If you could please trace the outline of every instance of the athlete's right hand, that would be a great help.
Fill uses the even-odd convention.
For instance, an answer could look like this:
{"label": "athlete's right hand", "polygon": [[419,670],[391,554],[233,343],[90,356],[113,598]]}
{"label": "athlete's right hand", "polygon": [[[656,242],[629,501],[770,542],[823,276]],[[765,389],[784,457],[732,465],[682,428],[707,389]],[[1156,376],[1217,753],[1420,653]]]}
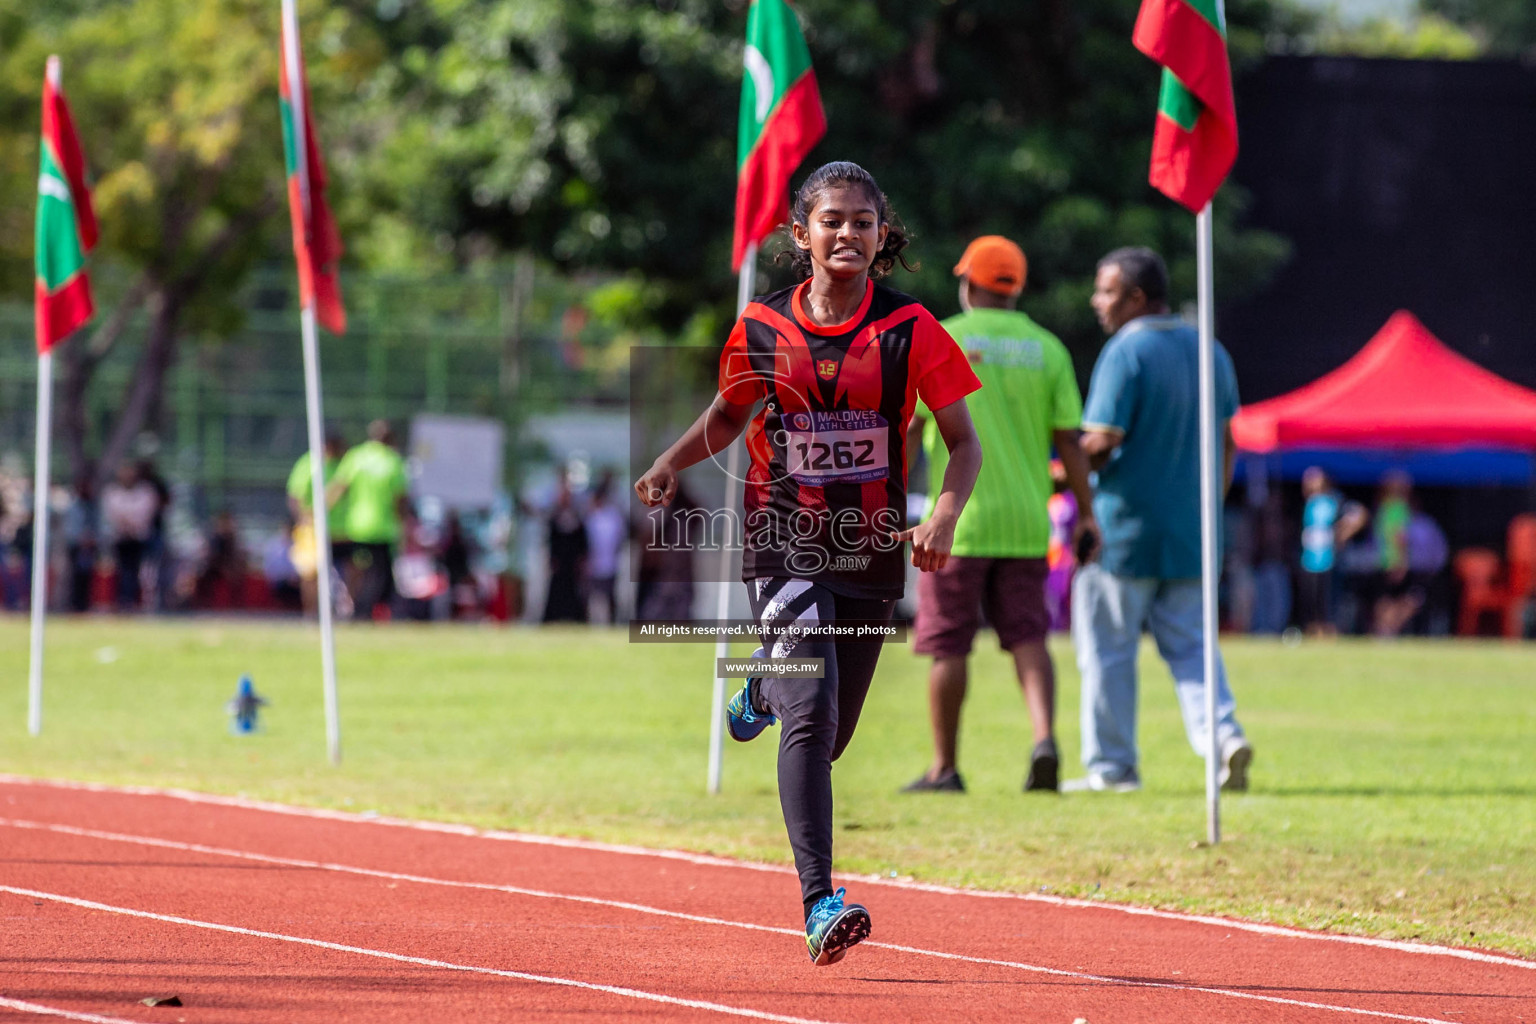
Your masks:
{"label": "athlete's right hand", "polygon": [[641,503],[647,507],[669,506],[675,495],[679,484],[677,474],[671,465],[658,461],[635,483],[634,488]]}
{"label": "athlete's right hand", "polygon": [[937,514],[914,527],[891,534],[897,542],[911,541],[912,545],[911,564],[923,572],[933,572],[943,568],[947,563],[952,549],[955,527],[955,518]]}

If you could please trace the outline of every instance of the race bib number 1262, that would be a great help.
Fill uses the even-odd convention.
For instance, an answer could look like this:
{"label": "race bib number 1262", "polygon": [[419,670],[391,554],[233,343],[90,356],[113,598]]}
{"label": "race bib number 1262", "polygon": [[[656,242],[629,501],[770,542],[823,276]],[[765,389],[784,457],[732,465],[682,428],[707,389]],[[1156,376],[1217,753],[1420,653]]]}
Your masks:
{"label": "race bib number 1262", "polygon": [[824,486],[829,483],[863,483],[887,479],[889,472],[888,424],[884,418],[872,410],[790,412],[783,419],[786,434],[785,455],[790,476],[804,486]]}

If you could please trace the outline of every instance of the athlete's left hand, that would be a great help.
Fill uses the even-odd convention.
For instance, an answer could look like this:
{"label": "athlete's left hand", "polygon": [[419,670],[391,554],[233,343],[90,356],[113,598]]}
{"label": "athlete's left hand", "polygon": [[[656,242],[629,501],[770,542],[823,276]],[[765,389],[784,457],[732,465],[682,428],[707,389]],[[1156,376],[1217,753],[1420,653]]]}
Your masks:
{"label": "athlete's left hand", "polygon": [[937,515],[913,527],[894,534],[896,541],[912,541],[911,564],[922,571],[931,572],[942,568],[947,563],[954,540],[955,522],[952,518]]}

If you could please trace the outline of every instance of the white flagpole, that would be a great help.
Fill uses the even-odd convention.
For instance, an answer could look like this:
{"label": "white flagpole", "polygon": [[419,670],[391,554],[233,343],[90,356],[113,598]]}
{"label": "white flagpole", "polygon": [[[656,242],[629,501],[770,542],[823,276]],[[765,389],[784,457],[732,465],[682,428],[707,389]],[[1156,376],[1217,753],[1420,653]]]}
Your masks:
{"label": "white flagpole", "polygon": [[[317,600],[321,629],[325,722],[329,758],[333,764],[340,764],[341,754],[335,659],[331,579],[332,565],[324,471],[324,446],[316,320],[312,301],[301,308],[301,323],[312,491],[311,515],[317,553]],[[310,192],[307,171],[306,98],[300,73],[299,33],[294,0],[282,0],[283,56],[293,120],[293,140],[295,161],[305,224],[309,221]]]}
{"label": "white flagpole", "polygon": [[1197,216],[1197,265],[1199,400],[1199,432],[1201,447],[1201,515],[1203,660],[1208,743],[1206,754],[1206,780],[1208,843],[1215,846],[1220,840],[1219,785],[1219,760],[1216,717],[1217,701],[1217,612],[1219,496],[1217,449],[1221,441],[1217,435],[1215,418],[1214,327],[1211,206],[1208,202]]}
{"label": "white flagpole", "polygon": [[340,764],[341,755],[334,642],[332,582],[332,557],[324,474],[324,449],[316,320],[313,305],[306,305],[301,312],[312,491],[311,513],[317,558],[317,600],[321,628],[325,723],[329,758],[333,764]]}
{"label": "white flagpole", "polygon": [[[51,436],[52,351],[41,353],[38,361],[36,441],[36,460],[34,470],[33,552],[32,559],[30,658],[29,681],[28,730],[33,737],[41,732],[44,653],[44,629],[47,603],[49,508],[48,495],[50,484]],[[50,72],[56,71],[56,63],[50,61]]]}
{"label": "white flagpole", "polygon": [[[708,767],[708,793],[717,794],[721,788],[725,709],[727,680],[718,674],[714,679]],[[727,534],[722,545],[718,579],[716,618],[721,621],[728,619],[729,609],[731,554],[734,530]],[[754,243],[747,247],[740,271],[738,291],[738,318],[752,299],[756,277],[758,245]],[[729,448],[723,500],[727,509],[734,508],[742,481],[741,462],[741,444],[733,440]],[[716,661],[729,657],[729,640],[723,631],[717,636]]]}
{"label": "white flagpole", "polygon": [[[28,729],[30,735],[37,736],[41,732],[44,656],[44,634],[47,596],[49,505],[51,446],[52,350],[39,354],[37,389],[36,449],[34,471],[33,549],[31,590],[28,707]],[[55,91],[61,90],[61,64],[58,56],[50,56],[46,63],[46,76]]]}

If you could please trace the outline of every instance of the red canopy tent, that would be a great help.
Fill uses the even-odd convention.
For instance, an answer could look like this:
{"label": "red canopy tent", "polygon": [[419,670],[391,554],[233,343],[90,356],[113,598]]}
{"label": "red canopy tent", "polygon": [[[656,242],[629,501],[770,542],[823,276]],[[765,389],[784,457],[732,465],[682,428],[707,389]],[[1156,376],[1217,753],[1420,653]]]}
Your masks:
{"label": "red canopy tent", "polygon": [[1348,362],[1313,382],[1287,394],[1242,407],[1231,423],[1237,446],[1256,454],[1303,447],[1406,448],[1467,446],[1536,450],[1536,392],[1511,383],[1447,348],[1410,312],[1401,310]]}

